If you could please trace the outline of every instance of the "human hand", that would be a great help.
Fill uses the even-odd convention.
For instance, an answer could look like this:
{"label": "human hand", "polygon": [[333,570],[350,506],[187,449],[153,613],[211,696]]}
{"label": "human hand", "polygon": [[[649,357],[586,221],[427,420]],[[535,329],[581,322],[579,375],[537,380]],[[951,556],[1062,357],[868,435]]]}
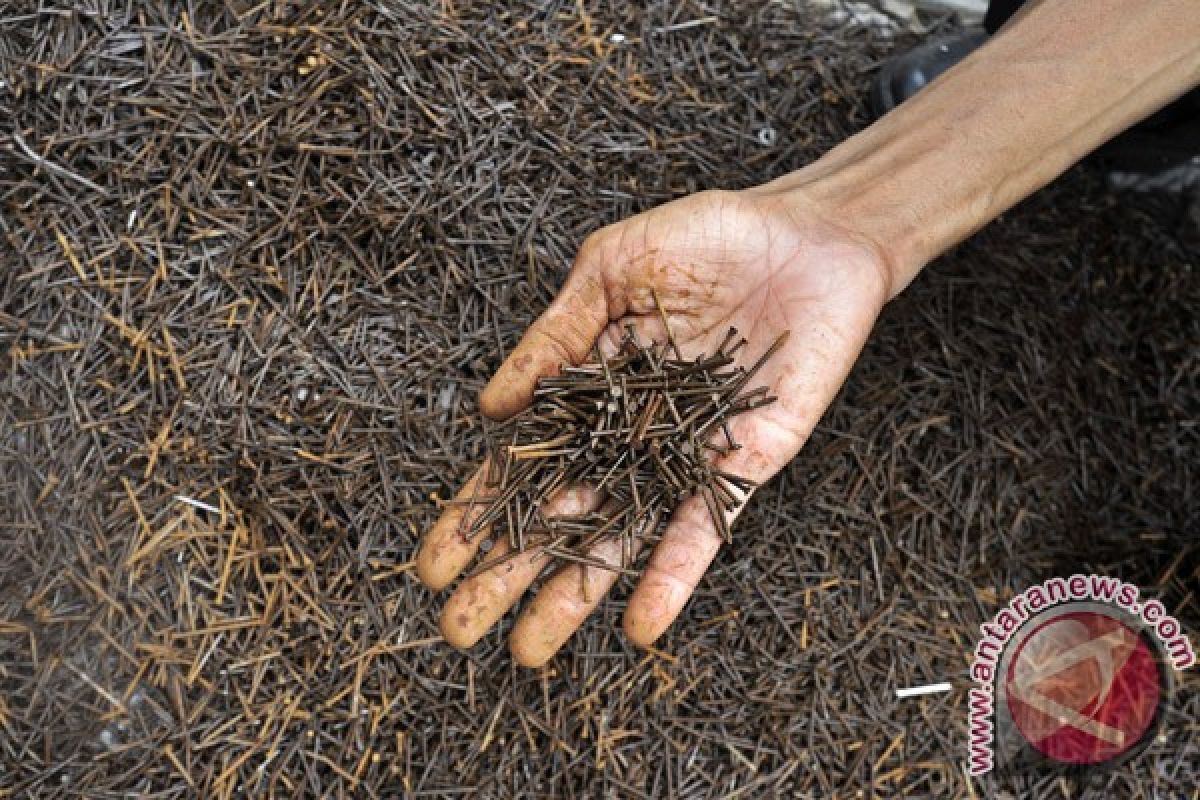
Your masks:
{"label": "human hand", "polygon": [[[480,407],[490,417],[508,417],[530,404],[537,379],[587,359],[595,343],[611,354],[631,323],[643,340],[665,341],[664,316],[685,359],[714,351],[732,325],[749,341],[739,352],[739,362],[752,364],[785,329],[792,333],[756,377],[779,401],[734,418],[729,425],[741,448],[716,459],[722,469],[762,483],[794,457],[845,379],[891,289],[890,273],[879,246],[822,213],[796,190],[784,193],[769,186],[741,192],[704,192],[665,205],[598,231],[583,244],[569,277],[553,303],[532,326],[483,391]],[[658,638],[678,615],[723,541],[701,498],[692,496],[679,505],[650,557],[625,613],[623,626],[632,642],[645,647]],[[517,621],[511,636],[511,650],[519,663],[536,667],[550,658],[584,620],[616,580],[615,571],[566,567],[547,580]],[[440,623],[447,642],[459,647],[471,647],[529,588],[544,564],[530,551],[465,580],[446,603]],[[462,515],[481,513],[482,508],[453,503],[425,537],[417,561],[418,577],[433,589],[445,588],[473,560],[483,535],[465,539]],[[552,513],[568,514],[585,512],[595,500],[585,489],[563,493]],[[594,557],[618,563],[619,548],[600,546]],[[459,499],[471,498],[478,472],[459,493]],[[500,541],[489,558],[500,558],[508,546]],[[727,515],[731,524],[741,507]]]}

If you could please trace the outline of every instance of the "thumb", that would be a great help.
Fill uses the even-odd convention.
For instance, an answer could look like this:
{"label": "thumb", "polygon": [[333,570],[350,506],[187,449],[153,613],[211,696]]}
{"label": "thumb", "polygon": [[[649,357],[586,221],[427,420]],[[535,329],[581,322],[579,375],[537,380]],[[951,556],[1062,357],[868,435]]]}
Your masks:
{"label": "thumb", "polygon": [[593,237],[586,241],[566,282],[552,303],[528,329],[517,346],[500,367],[484,389],[480,398],[481,411],[489,417],[504,418],[512,415],[529,405],[538,378],[556,373],[562,364],[577,364],[585,360],[597,339],[609,321],[609,305],[602,271],[598,267],[597,247]]}

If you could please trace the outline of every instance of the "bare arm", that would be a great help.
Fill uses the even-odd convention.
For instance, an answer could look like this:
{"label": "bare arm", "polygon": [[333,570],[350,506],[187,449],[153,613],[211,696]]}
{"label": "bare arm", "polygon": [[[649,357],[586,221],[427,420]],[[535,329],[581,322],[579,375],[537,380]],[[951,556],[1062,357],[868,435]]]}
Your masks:
{"label": "bare arm", "polygon": [[926,263],[1056,177],[1101,144],[1200,83],[1200,0],[1038,0],[1030,3],[989,42],[902,106],[806,168],[766,185],[765,189],[802,190],[806,201],[834,210],[877,241],[893,268],[892,295],[904,289]]}

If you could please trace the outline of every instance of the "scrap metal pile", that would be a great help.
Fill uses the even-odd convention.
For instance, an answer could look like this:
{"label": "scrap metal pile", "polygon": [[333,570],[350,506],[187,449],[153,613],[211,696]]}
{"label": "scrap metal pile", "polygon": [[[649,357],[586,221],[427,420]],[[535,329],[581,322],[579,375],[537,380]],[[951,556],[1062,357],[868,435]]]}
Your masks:
{"label": "scrap metal pile", "polygon": [[[948,254],[887,307],[844,388],[796,458],[740,509],[736,528],[676,621],[649,651],[632,647],[617,623],[626,594],[615,590],[544,668],[515,666],[506,643],[509,617],[465,653],[446,644],[437,621],[444,602],[416,579],[419,540],[491,450],[495,488],[516,493],[493,513],[500,535],[546,551],[547,566],[578,557],[600,531],[649,543],[653,517],[693,487],[724,511],[750,484],[707,467],[743,460],[713,417],[769,399],[726,362],[738,337],[700,361],[635,341],[591,366],[544,383],[534,414],[484,435],[477,396],[562,283],[580,245],[597,228],[700,189],[753,187],[801,168],[870,123],[865,96],[879,64],[912,41],[860,3],[763,0],[588,2],[82,0],[56,3],[0,0],[0,798],[524,798],[1003,797],[997,784],[970,785],[962,769],[966,692],[903,700],[892,689],[947,680],[962,688],[978,626],[1007,596],[1048,575],[1106,571],[1153,589],[1194,635],[1196,565],[1200,280],[1170,229],[1178,210],[1150,196],[1112,198],[1094,177],[1076,170]],[[1171,738],[1073,797],[1187,797],[1200,761],[1200,692],[1177,700]],[[535,503],[560,473],[602,485],[614,504],[546,533]],[[1062,796],[1060,779],[1049,776],[1020,796]],[[791,336],[832,335],[817,319],[797,319]]]}

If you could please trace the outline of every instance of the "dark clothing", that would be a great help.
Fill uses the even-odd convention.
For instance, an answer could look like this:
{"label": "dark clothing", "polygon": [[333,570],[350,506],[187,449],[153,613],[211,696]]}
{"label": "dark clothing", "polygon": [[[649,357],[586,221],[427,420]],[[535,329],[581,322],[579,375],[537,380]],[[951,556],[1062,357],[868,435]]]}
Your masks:
{"label": "dark clothing", "polygon": [[1023,5],[1025,0],[993,0],[989,4],[984,21],[984,28],[990,34],[996,33],[1011,16]]}

